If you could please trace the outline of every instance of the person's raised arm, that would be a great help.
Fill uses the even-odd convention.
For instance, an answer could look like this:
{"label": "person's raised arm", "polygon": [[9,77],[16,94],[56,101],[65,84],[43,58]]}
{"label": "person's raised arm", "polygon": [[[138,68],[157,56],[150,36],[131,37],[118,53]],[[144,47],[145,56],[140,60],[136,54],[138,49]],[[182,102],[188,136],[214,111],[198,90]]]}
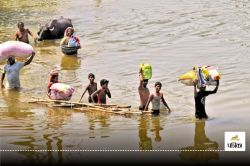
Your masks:
{"label": "person's raised arm", "polygon": [[139,87],[143,87],[143,80],[144,80],[143,76],[141,72],[139,72],[139,78],[140,82]]}
{"label": "person's raised arm", "polygon": [[170,113],[171,111],[171,110],[165,100],[163,96],[163,93],[161,98],[163,103],[167,108],[169,111]]}
{"label": "person's raised arm", "polygon": [[28,65],[32,62],[34,55],[35,57],[35,52],[32,52],[32,54],[28,60],[24,63],[24,66]]}
{"label": "person's raised arm", "polygon": [[210,94],[218,93],[217,92],[219,85],[219,80],[215,81],[217,82],[217,84],[214,90],[209,92],[211,93]]}
{"label": "person's raised arm", "polygon": [[152,93],[149,97],[144,109],[144,111],[147,111],[148,109],[148,107],[153,98],[153,94]]}
{"label": "person's raised arm", "polygon": [[67,45],[67,36],[64,36],[60,43],[60,46],[65,45]]}
{"label": "person's raised arm", "polygon": [[111,94],[109,89],[107,87],[106,92],[107,96],[110,98],[111,98]]}
{"label": "person's raised arm", "polygon": [[197,92],[196,83],[194,83],[194,97],[198,96],[197,95]]}

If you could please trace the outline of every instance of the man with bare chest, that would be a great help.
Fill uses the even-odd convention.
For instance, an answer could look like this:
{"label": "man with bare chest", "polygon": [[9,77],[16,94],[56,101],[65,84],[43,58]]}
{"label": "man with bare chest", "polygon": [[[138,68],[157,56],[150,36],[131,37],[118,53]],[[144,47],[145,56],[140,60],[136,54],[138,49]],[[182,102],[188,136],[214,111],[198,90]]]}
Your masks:
{"label": "man with bare chest", "polygon": [[140,80],[140,84],[138,88],[138,90],[140,98],[140,103],[139,110],[143,111],[144,110],[148,100],[150,93],[148,87],[147,89],[148,79],[143,79],[143,77],[141,73],[139,75]]}
{"label": "man with bare chest", "polygon": [[30,35],[34,40],[35,43],[36,41],[36,39],[30,31],[29,29],[25,29],[24,27],[24,23],[23,22],[19,22],[17,25],[18,27],[18,29],[15,34],[15,39],[16,41],[20,41],[26,43],[30,44],[29,43],[29,40],[28,35]]}

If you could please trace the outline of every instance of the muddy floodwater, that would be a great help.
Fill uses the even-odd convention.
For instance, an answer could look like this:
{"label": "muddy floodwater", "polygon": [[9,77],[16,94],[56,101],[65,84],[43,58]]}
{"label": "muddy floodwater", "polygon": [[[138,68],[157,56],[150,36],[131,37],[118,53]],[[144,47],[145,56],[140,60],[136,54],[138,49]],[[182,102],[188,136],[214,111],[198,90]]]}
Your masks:
{"label": "muddy floodwater", "polygon": [[[55,164],[90,162],[110,160],[118,160],[122,155],[130,159],[148,162],[161,161],[172,161],[180,163],[217,163],[243,161],[249,162],[250,127],[250,71],[250,2],[242,0],[220,0],[216,1],[206,0],[76,0],[72,1],[60,0],[43,1],[35,0],[0,0],[0,43],[13,39],[13,35],[17,28],[17,21],[23,21],[33,34],[37,35],[38,25],[43,25],[53,18],[65,17],[71,18],[75,31],[75,35],[79,37],[83,48],[78,51],[78,56],[67,56],[62,53],[59,46],[60,40],[52,40],[40,41],[36,43],[30,38],[30,43],[34,48],[37,54],[31,64],[23,68],[20,73],[21,87],[20,91],[0,89],[0,160],[3,165],[11,163],[28,164],[50,163]],[[173,111],[169,115],[164,109],[159,117],[144,115],[122,116],[92,111],[85,112],[68,108],[49,107],[44,105],[27,103],[32,98],[46,98],[46,91],[49,73],[55,66],[59,71],[59,80],[75,87],[75,91],[71,101],[78,101],[88,82],[88,73],[94,73],[98,84],[101,79],[105,78],[109,80],[109,88],[113,97],[106,102],[113,104],[131,105],[134,109],[138,109],[139,101],[138,88],[139,82],[138,71],[141,62],[149,62],[153,68],[153,76],[148,85],[150,91],[154,92],[154,82],[159,81],[163,83],[162,91],[168,104]],[[220,86],[217,93],[207,97],[206,102],[206,110],[209,117],[208,121],[195,121],[194,116],[195,110],[194,106],[193,87],[184,85],[178,82],[178,77],[198,65],[208,65],[217,66],[221,74]],[[246,133],[246,152],[225,152],[224,135],[225,131],[240,131]],[[0,61],[0,67],[2,73],[5,61]],[[88,94],[83,97],[83,102],[88,102]],[[103,153],[97,150],[111,150]],[[147,152],[139,150],[153,150]],[[126,152],[120,150],[131,150]],[[208,88],[213,89],[214,85]]]}

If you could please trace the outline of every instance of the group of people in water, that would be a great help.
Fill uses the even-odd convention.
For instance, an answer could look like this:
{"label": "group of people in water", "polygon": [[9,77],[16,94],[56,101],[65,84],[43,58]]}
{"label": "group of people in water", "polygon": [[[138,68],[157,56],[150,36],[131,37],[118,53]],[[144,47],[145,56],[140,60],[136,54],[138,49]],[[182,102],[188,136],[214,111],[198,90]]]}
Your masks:
{"label": "group of people in water", "polygon": [[[164,96],[161,90],[162,86],[161,82],[155,82],[155,92],[151,94],[147,86],[149,80],[144,78],[142,73],[140,70],[139,75],[140,84],[139,82],[138,92],[140,99],[140,103],[139,110],[143,111],[147,111],[150,103],[152,103],[152,108],[151,113],[157,116],[160,112],[160,103],[162,102],[167,109],[171,112],[171,110],[164,98]],[[1,88],[5,88],[3,83],[4,81],[5,75],[7,75],[7,79],[6,83],[9,89],[16,89],[20,88],[19,72],[21,68],[31,63],[35,55],[34,51],[26,62],[16,62],[14,57],[9,57],[3,71],[1,78]],[[106,96],[111,97],[111,93],[108,87],[109,81],[103,78],[100,82],[100,86],[99,90],[95,81],[95,76],[92,72],[88,76],[89,82],[80,98],[79,102],[81,102],[83,97],[87,91],[89,95],[88,99],[89,103],[106,104]],[[205,86],[199,87],[199,91],[197,91],[197,86],[194,81],[194,88],[195,110],[195,117],[199,119],[207,119],[208,117],[205,110],[205,100],[206,96],[216,93],[218,89],[219,83],[219,79],[215,88],[213,91],[207,91]],[[17,24],[18,29],[15,35],[15,40],[27,43],[29,43],[28,35],[30,35],[36,43],[37,38],[33,36],[29,29],[25,29],[23,21]],[[60,44],[62,45],[77,46],[81,47],[79,38],[74,36],[73,37],[74,30],[72,27],[68,27],[65,31],[64,37]],[[59,78],[58,72],[54,69],[50,74],[49,81],[47,89],[47,94],[49,98],[51,91],[50,87],[55,83],[59,82],[58,78]]]}

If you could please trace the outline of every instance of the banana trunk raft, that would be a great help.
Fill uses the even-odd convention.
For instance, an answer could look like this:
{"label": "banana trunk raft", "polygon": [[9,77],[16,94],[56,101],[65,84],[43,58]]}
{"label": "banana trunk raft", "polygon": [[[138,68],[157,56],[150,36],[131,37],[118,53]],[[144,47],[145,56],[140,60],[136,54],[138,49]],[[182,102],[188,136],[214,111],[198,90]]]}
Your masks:
{"label": "banana trunk raft", "polygon": [[151,111],[144,111],[142,112],[138,110],[134,109],[132,109],[130,105],[125,105],[107,104],[98,104],[84,103],[71,101],[59,100],[55,100],[39,98],[32,98],[32,99],[28,101],[28,103],[41,104],[43,104],[52,107],[66,107],[70,109],[78,110],[83,111],[96,111],[109,113],[123,115],[139,115],[151,113]]}

